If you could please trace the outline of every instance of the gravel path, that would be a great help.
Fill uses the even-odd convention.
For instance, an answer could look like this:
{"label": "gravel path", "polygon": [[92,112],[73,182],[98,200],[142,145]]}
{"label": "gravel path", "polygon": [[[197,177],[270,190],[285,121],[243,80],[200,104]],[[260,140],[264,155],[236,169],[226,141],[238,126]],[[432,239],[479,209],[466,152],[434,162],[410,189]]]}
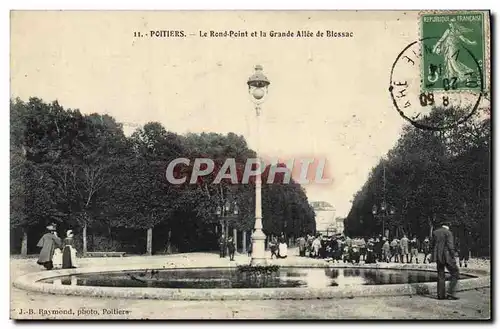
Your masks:
{"label": "gravel path", "polygon": [[[122,300],[118,299],[47,295],[24,291],[11,286],[11,318],[16,319],[223,319],[485,319],[490,319],[490,289],[481,289],[462,292],[458,293],[459,301],[438,300],[433,296],[366,297],[346,299],[312,300],[292,300],[232,301],[176,301],[154,300]],[[148,257],[151,263],[164,262],[180,263],[187,262],[200,262],[200,266],[214,265],[228,263],[227,259],[219,259],[216,255],[196,253],[167,256],[156,256]],[[13,259],[11,261],[11,277],[41,270],[34,259]],[[80,259],[80,266],[93,266],[117,264],[121,262],[144,262],[145,257],[138,256],[119,259],[108,258]],[[471,266],[488,269],[490,265],[488,261],[472,260]],[[73,314],[48,314],[48,310],[62,312],[67,311]],[[237,263],[247,262],[246,256],[237,256]],[[293,257],[289,257],[283,264],[293,262]],[[319,260],[310,260],[310,262],[319,262]]]}

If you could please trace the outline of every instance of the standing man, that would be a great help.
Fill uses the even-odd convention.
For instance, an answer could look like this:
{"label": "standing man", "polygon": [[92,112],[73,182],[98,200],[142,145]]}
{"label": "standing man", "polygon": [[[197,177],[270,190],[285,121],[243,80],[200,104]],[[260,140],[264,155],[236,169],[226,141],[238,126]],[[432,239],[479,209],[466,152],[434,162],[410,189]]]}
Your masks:
{"label": "standing man", "polygon": [[234,261],[235,250],[236,248],[233,238],[233,237],[230,236],[227,241],[227,247],[229,255],[230,261]]}
{"label": "standing man", "polygon": [[383,237],[382,242],[383,240],[382,251],[382,260],[380,261],[384,261],[388,263],[389,263],[392,256],[391,255],[391,248],[389,242],[386,238],[387,237]]}
{"label": "standing man", "polygon": [[[422,244],[422,251],[424,254],[424,258],[423,263],[425,264],[427,260],[427,257],[431,254],[430,245],[430,241],[428,237],[426,236]],[[430,264],[430,259],[428,261]]]}
{"label": "standing man", "polygon": [[40,254],[38,259],[37,264],[44,266],[47,270],[51,270],[54,268],[53,259],[56,248],[62,247],[62,241],[58,236],[56,231],[55,224],[51,224],[46,227],[48,232],[43,235],[36,246],[41,248]]}
{"label": "standing man", "polygon": [[406,263],[409,263],[409,239],[408,239],[406,234],[404,234],[402,239],[400,240],[401,254],[401,263],[404,263],[404,259],[406,256]]}
{"label": "standing man", "polygon": [[471,233],[464,229],[464,233],[462,237],[459,242],[459,264],[461,268],[462,266],[462,262],[464,262],[464,266],[467,267],[468,265],[469,258],[470,252],[470,240],[471,242],[470,234]]}
{"label": "standing man", "polygon": [[377,261],[381,262],[383,261],[382,252],[382,247],[384,243],[384,241],[382,238],[382,236],[378,236],[375,240],[374,245],[374,249],[375,257]]}
{"label": "standing man", "polygon": [[[450,299],[455,300],[459,299],[455,294],[456,287],[459,275],[459,270],[455,258],[455,254],[453,236],[452,232],[451,232],[446,222],[441,227],[433,232],[432,245],[432,256],[431,254],[432,261],[435,261],[437,265],[438,279],[437,283],[438,299]],[[448,289],[448,293],[446,296],[445,275],[445,268],[448,269],[451,276],[451,280]]]}
{"label": "standing man", "polygon": [[413,258],[415,257],[416,262],[418,265],[418,257],[419,243],[417,238],[414,234],[412,240],[409,241],[410,249],[410,263],[413,263]]}
{"label": "standing man", "polygon": [[300,257],[304,257],[306,252],[306,239],[302,236],[301,236],[297,239],[297,243],[299,248],[299,255]]}
{"label": "standing man", "polygon": [[219,239],[219,244],[220,258],[225,258],[226,256],[226,240],[224,235],[223,233]]}
{"label": "standing man", "polygon": [[366,261],[366,242],[364,237],[360,237],[358,241],[359,250],[360,252],[360,256],[362,257],[363,261]]}
{"label": "standing man", "polygon": [[252,234],[247,235],[247,256],[250,257],[251,257],[252,253],[252,247],[253,241],[252,237],[251,237],[253,233],[255,230],[254,231],[253,229]]}
{"label": "standing man", "polygon": [[390,244],[390,256],[389,261],[392,261],[393,256],[395,258],[395,262],[399,262],[400,258],[400,245],[399,241],[395,236],[394,238]]}
{"label": "standing man", "polygon": [[307,236],[307,243],[306,252],[308,257],[312,257],[312,244],[314,240],[314,236],[309,234]]}

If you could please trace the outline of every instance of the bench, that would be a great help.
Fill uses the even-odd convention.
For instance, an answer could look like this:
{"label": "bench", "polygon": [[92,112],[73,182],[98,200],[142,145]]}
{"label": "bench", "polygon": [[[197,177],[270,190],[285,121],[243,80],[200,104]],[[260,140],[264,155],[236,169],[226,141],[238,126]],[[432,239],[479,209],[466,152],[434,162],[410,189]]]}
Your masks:
{"label": "bench", "polygon": [[127,253],[125,252],[87,252],[85,256],[88,257],[122,257]]}

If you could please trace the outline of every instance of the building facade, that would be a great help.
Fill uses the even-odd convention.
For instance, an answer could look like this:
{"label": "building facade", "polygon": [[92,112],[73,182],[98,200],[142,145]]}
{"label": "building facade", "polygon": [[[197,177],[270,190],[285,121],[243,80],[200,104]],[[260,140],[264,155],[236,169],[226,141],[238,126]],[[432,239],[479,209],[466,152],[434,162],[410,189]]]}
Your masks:
{"label": "building facade", "polygon": [[323,201],[317,201],[311,202],[311,206],[312,206],[314,210],[316,215],[315,220],[316,218],[316,229],[317,233],[326,234],[333,233],[336,227],[335,218],[335,209],[330,203]]}

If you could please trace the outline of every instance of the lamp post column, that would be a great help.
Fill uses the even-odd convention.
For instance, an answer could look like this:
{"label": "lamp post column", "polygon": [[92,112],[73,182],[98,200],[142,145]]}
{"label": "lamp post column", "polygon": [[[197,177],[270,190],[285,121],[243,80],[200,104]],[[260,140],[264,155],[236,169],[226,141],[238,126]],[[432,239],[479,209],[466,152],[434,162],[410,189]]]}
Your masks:
{"label": "lamp post column", "polygon": [[[266,265],[267,261],[265,254],[265,241],[266,237],[263,231],[262,218],[262,182],[261,175],[262,174],[258,173],[255,178],[255,220],[254,231],[252,235],[252,254],[251,265]],[[259,124],[260,108],[258,104],[256,107],[256,117],[257,143],[256,147],[257,157],[257,161],[259,164],[259,171],[260,167],[259,146],[259,139],[260,129]]]}
{"label": "lamp post column", "polygon": [[260,171],[261,171],[261,163],[259,155],[260,123],[261,104],[262,104],[267,94],[267,90],[270,83],[266,76],[263,73],[262,66],[258,65],[255,68],[255,72],[247,81],[250,96],[255,106],[256,116],[256,148],[258,168],[258,172],[255,178],[255,218],[254,231],[252,235],[252,250],[251,265],[254,266],[258,265],[262,266],[267,264],[267,261],[265,253],[265,241],[266,237],[262,229],[263,228],[262,221],[262,183]]}
{"label": "lamp post column", "polygon": [[383,214],[382,217],[382,235],[384,238],[385,234],[385,214]]}

